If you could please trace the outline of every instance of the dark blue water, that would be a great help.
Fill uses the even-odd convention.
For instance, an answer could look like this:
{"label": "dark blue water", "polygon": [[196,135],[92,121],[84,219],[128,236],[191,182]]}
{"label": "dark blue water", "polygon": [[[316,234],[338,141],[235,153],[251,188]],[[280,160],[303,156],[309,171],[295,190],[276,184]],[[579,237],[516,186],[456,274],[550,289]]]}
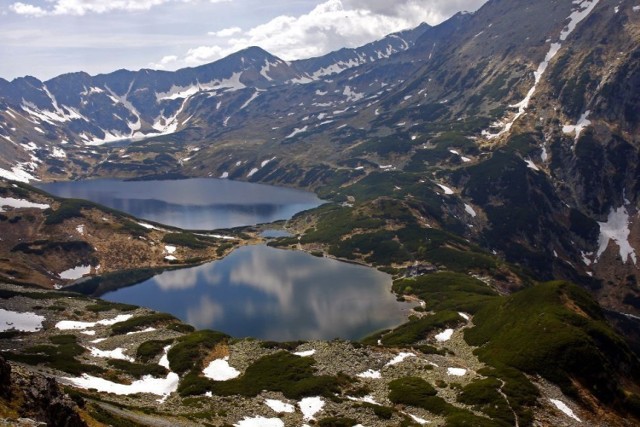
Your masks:
{"label": "dark blue water", "polygon": [[[140,284],[105,294],[103,299],[143,306],[172,314],[199,329],[206,328],[222,331],[236,337],[253,337],[267,340],[358,339],[379,330],[395,326],[405,321],[410,305],[397,302],[391,291],[391,277],[376,270],[317,257],[301,252],[279,250],[263,246],[242,247],[224,259],[198,267],[167,272]],[[209,230],[270,222],[289,218],[300,211],[318,206],[323,202],[312,193],[264,185],[213,179],[189,179],[176,181],[151,181],[127,182],[116,180],[97,180],[44,184],[39,187],[59,196],[86,199],[127,212],[144,219],[187,229]],[[276,236],[288,234],[272,229],[267,235]]]}
{"label": "dark blue water", "polygon": [[187,229],[207,230],[259,224],[290,218],[298,212],[316,207],[324,203],[312,193],[293,189],[250,183],[216,179],[196,179],[157,181],[126,181],[106,179],[39,184],[39,188],[61,197],[86,199],[129,213],[137,217],[169,225]]}
{"label": "dark blue water", "polygon": [[164,312],[168,312],[199,329],[204,328],[222,331],[236,337],[253,337],[267,340],[358,339],[378,330],[396,326],[405,321],[410,305],[397,302],[391,291],[391,277],[376,270],[317,257],[301,252],[280,250],[263,246],[242,247],[224,259],[198,267],[164,273],[138,285],[106,294],[102,298],[111,301],[140,305]]}

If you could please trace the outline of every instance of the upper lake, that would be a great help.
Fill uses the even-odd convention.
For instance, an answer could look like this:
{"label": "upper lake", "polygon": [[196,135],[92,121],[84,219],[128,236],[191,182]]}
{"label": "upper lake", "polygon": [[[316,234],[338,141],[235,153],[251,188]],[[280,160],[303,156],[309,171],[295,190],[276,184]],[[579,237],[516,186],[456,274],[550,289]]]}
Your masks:
{"label": "upper lake", "polygon": [[260,224],[290,218],[298,212],[316,207],[323,203],[315,194],[299,190],[252,183],[206,178],[157,181],[128,181],[105,179],[37,184],[39,188],[60,197],[85,199],[126,212],[139,218],[185,229],[200,230],[208,230]]}

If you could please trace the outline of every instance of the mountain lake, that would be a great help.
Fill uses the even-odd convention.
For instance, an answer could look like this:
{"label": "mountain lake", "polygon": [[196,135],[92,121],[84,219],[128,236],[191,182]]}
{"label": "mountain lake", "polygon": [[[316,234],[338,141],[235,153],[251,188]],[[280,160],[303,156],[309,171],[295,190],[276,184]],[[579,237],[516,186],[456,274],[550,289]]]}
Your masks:
{"label": "mountain lake", "polygon": [[[342,338],[358,339],[376,331],[396,326],[405,321],[412,304],[397,302],[391,291],[391,277],[374,269],[314,256],[303,252],[284,250],[258,245],[239,248],[223,259],[200,266],[165,272],[137,285],[110,292],[100,297],[104,300],[133,304],[172,314],[199,329],[215,329],[234,336],[283,341]],[[140,218],[186,229],[206,230],[259,224],[290,218],[298,212],[318,206],[324,202],[311,193],[293,189],[218,179],[192,179],[172,181],[127,181],[102,179],[42,184],[37,186],[57,196],[86,199],[127,212]]]}

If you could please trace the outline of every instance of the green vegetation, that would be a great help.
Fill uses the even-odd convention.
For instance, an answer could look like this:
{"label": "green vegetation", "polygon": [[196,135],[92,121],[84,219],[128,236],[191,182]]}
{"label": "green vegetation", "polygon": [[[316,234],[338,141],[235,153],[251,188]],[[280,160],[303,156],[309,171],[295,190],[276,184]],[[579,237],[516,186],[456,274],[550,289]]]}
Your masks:
{"label": "green vegetation", "polygon": [[351,418],[335,417],[328,417],[330,418],[325,418],[318,420],[317,425],[320,427],[352,427],[357,424],[356,420]]}
{"label": "green vegetation", "polygon": [[515,420],[510,405],[500,393],[502,386],[502,382],[495,378],[488,378],[475,381],[464,387],[458,398],[459,402],[472,406],[475,410],[483,412],[491,418],[503,421],[509,425],[515,425]]}
{"label": "green vegetation", "polygon": [[170,340],[153,340],[147,341],[139,345],[136,352],[136,359],[144,363],[146,363],[160,355],[163,351],[165,347],[173,343],[174,340],[168,339]]}
{"label": "green vegetation", "polygon": [[179,322],[179,320],[170,314],[162,313],[154,313],[149,315],[133,317],[125,321],[114,324],[111,328],[112,335],[121,335],[151,327],[171,322]]}
{"label": "green vegetation", "polygon": [[50,342],[55,345],[42,344],[25,349],[21,354],[10,352],[3,352],[2,356],[9,360],[23,363],[31,365],[37,365],[42,364],[54,369],[78,376],[84,373],[102,373],[103,369],[93,365],[84,365],[75,358],[85,353],[85,349],[77,343],[77,338],[73,335],[59,335],[50,337]]}
{"label": "green vegetation", "polygon": [[339,391],[341,384],[348,384],[354,381],[349,378],[339,378],[327,376],[314,376],[314,358],[303,358],[284,351],[263,357],[258,360],[247,369],[244,375],[236,379],[224,382],[211,382],[209,390],[219,395],[233,395],[256,396],[263,390],[281,392],[289,399],[298,399],[308,396],[320,396],[331,397]]}
{"label": "green vegetation", "polygon": [[46,217],[45,222],[46,225],[54,225],[63,223],[65,220],[73,218],[83,217],[82,210],[85,209],[95,208],[97,206],[93,203],[85,200],[77,199],[60,199],[60,205],[55,211],[51,208],[44,211]]}
{"label": "green vegetation", "polygon": [[143,236],[150,233],[150,229],[142,226],[136,222],[126,219],[122,221],[122,226],[121,230],[125,231],[133,235],[139,236]]}
{"label": "green vegetation", "polygon": [[207,330],[203,330],[194,332],[179,338],[177,344],[172,347],[168,354],[169,363],[172,371],[180,374],[184,374],[192,370],[197,371],[201,370],[204,357],[217,345],[226,341],[229,337],[225,334],[219,332]]}
{"label": "green vegetation", "polygon": [[40,292],[20,291],[16,291],[5,289],[0,289],[0,299],[8,299],[19,296],[36,300],[50,300],[63,299],[71,297],[78,298],[83,298],[78,294],[69,292],[59,291],[54,292],[50,291]]}
{"label": "green vegetation", "polygon": [[490,302],[476,312],[474,318],[475,328],[466,331],[465,339],[472,345],[481,347],[476,351],[481,360],[498,368],[511,367],[530,374],[538,374],[559,385],[567,395],[578,397],[572,381],[577,381],[590,390],[604,403],[611,404],[624,401],[625,392],[620,388],[620,376],[633,377],[640,373],[640,364],[621,337],[615,334],[607,323],[596,302],[583,290],[574,285],[564,282],[549,282]]}
{"label": "green vegetation", "polygon": [[109,426],[116,427],[144,427],[144,425],[133,421],[127,418],[123,418],[119,417],[104,409],[97,403],[91,405],[88,412],[95,420]]}
{"label": "green vegetation", "polygon": [[435,314],[419,318],[412,318],[406,323],[383,335],[378,335],[365,339],[365,343],[373,345],[380,339],[384,345],[391,346],[408,346],[419,341],[426,339],[429,335],[446,328],[454,328],[464,321],[457,312],[447,311],[440,311]]}
{"label": "green vegetation", "polygon": [[163,237],[162,242],[171,245],[182,246],[187,247],[193,249],[204,249],[213,245],[215,242],[210,241],[203,237],[193,235],[195,234],[180,232],[174,233],[168,233]]}
{"label": "green vegetation", "polygon": [[166,270],[165,268],[142,268],[140,269],[124,270],[105,274],[101,276],[92,277],[68,288],[73,291],[86,295],[94,295],[99,296],[110,291],[133,285],[145,281]]}
{"label": "green vegetation", "polygon": [[448,272],[439,272],[432,274],[421,276],[414,279],[404,279],[394,282],[393,288],[394,292],[402,294],[409,290],[409,293],[417,296],[426,303],[426,309],[434,311],[441,311],[445,310],[456,311],[461,311],[473,314],[497,297],[496,293],[484,283],[479,280],[463,274]]}
{"label": "green vegetation", "polygon": [[156,364],[144,364],[134,363],[123,360],[109,359],[107,363],[116,370],[123,372],[137,379],[144,377],[142,376],[150,375],[157,378],[165,376],[168,374],[168,370],[165,368]]}
{"label": "green vegetation", "polygon": [[125,304],[112,302],[101,300],[97,300],[95,304],[88,305],[86,308],[87,311],[95,312],[96,313],[100,312],[113,311],[126,312],[135,310],[138,307],[131,305]]}
{"label": "green vegetation", "polygon": [[455,407],[436,395],[437,393],[433,387],[423,379],[416,377],[406,377],[392,381],[389,385],[390,392],[389,398],[393,403],[408,405],[421,408],[437,415],[446,417],[447,426],[455,426],[506,427],[510,425],[499,420],[492,420],[477,416],[466,410]]}

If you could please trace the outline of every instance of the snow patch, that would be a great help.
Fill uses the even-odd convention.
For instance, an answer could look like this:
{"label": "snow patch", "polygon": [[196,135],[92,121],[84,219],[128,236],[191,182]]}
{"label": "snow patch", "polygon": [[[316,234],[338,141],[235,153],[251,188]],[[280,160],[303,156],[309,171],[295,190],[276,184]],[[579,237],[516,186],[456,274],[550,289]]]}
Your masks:
{"label": "snow patch", "polygon": [[623,206],[616,209],[612,209],[606,222],[598,222],[600,227],[599,248],[596,257],[597,260],[607,248],[611,239],[619,246],[619,253],[624,263],[628,262],[630,257],[632,262],[637,265],[637,259],[635,251],[629,242],[630,228],[629,230],[630,219],[626,208]]}
{"label": "snow patch", "polygon": [[429,424],[429,421],[411,414],[408,414],[415,422],[421,425],[424,425]]}
{"label": "snow patch", "polygon": [[461,377],[465,375],[466,375],[467,371],[466,369],[458,368],[448,368],[447,371],[448,375]]}
{"label": "snow patch", "polygon": [[99,392],[104,392],[113,393],[119,395],[130,395],[140,393],[154,394],[160,396],[167,396],[177,390],[180,377],[171,371],[166,378],[154,378],[150,376],[146,376],[139,380],[135,381],[128,385],[115,383],[104,379],[85,374],[78,378],[61,378],[62,380],[80,388],[89,389],[95,389]]}
{"label": "snow patch", "polygon": [[110,326],[120,322],[123,322],[132,318],[134,315],[127,314],[125,315],[119,315],[112,319],[107,319],[95,322],[68,321],[61,321],[56,324],[55,327],[60,330],[82,330],[94,327],[97,325]]}
{"label": "snow patch", "polygon": [[[534,73],[534,83],[525,98],[517,104],[508,106],[511,108],[518,108],[515,115],[509,122],[500,122],[494,123],[493,127],[502,128],[497,133],[493,134],[486,130],[482,131],[483,136],[489,139],[494,139],[508,132],[516,121],[525,114],[530,102],[543,75],[547,69],[550,62],[556,55],[563,45],[558,42],[556,43],[551,43],[547,54]],[[574,31],[578,24],[588,16],[599,2],[599,0],[585,0],[581,2],[577,0],[573,2],[579,6],[568,16],[569,23],[561,32],[559,38],[560,42],[565,41],[570,34]]]}
{"label": "snow patch", "polygon": [[265,404],[274,411],[278,413],[294,413],[296,408],[292,405],[279,400],[271,399],[266,399]]}
{"label": "snow patch", "polygon": [[95,348],[88,348],[88,349],[93,357],[114,359],[123,360],[131,362],[134,362],[134,359],[124,354],[124,348],[117,348],[113,350],[102,350]]}
{"label": "snow patch", "polygon": [[147,229],[154,230],[159,230],[158,228],[152,225],[140,222],[138,222],[138,226],[139,225]]}
{"label": "snow patch", "polygon": [[304,126],[303,128],[295,128],[293,132],[287,136],[286,137],[285,139],[289,139],[294,137],[299,134],[306,132],[308,130],[308,126]]}
{"label": "snow patch", "polygon": [[300,357],[308,357],[313,356],[316,352],[315,348],[314,350],[303,351],[294,353],[293,354]]}
{"label": "snow patch", "polygon": [[204,376],[215,381],[227,381],[238,377],[241,373],[237,370],[229,365],[228,361],[229,357],[228,356],[224,358],[212,361],[203,371]]}
{"label": "snow patch", "polygon": [[167,254],[174,254],[176,252],[177,248],[174,246],[169,245],[165,245],[164,249]]}
{"label": "snow patch", "polygon": [[437,184],[445,193],[445,195],[453,195],[454,193],[454,191],[450,188],[442,184]]}
{"label": "snow patch", "polygon": [[464,313],[460,312],[458,313],[460,316],[461,317],[467,321],[471,320],[470,319],[470,316]]}
{"label": "snow patch", "polygon": [[91,266],[87,265],[88,266],[78,266],[67,270],[60,273],[59,276],[61,279],[70,280],[75,280],[79,279],[84,276],[90,274]]}
{"label": "snow patch", "polygon": [[261,164],[261,168],[263,168],[269,163],[276,159],[275,155],[273,158],[266,160],[264,160]]}
{"label": "snow patch", "polygon": [[524,161],[526,162],[528,168],[533,170],[536,171],[540,171],[540,169],[535,164],[532,160],[528,159]]}
{"label": "snow patch", "polygon": [[325,402],[319,397],[311,397],[309,398],[305,398],[300,401],[298,405],[303,415],[303,419],[306,421],[312,420],[317,413],[321,411],[325,404]]}
{"label": "snow patch", "polygon": [[[24,162],[12,167],[10,171],[0,168],[0,177],[10,180],[27,183],[31,181],[35,181],[39,180],[33,175],[37,166],[32,162]],[[31,170],[28,173],[27,169]]]}
{"label": "snow patch", "polygon": [[60,148],[56,147],[55,146],[52,150],[51,155],[52,157],[57,158],[66,158],[67,156],[65,151]]}
{"label": "snow patch", "polygon": [[16,312],[3,309],[0,309],[0,332],[12,330],[27,332],[35,332],[42,329],[42,324],[45,319],[46,318],[31,312]]}
{"label": "snow patch", "polygon": [[574,143],[574,147],[578,141],[581,134],[585,128],[591,125],[591,121],[587,119],[591,112],[588,109],[584,114],[582,114],[578,121],[575,125],[567,125],[563,126],[563,133],[569,134],[575,133]]}
{"label": "snow patch", "polygon": [[385,367],[391,366],[402,363],[405,360],[412,357],[416,357],[416,355],[412,353],[401,352],[393,359],[386,364]]}
{"label": "snow patch", "polygon": [[466,213],[467,213],[474,218],[478,215],[477,214],[473,207],[468,204],[465,204],[465,209]]}
{"label": "snow patch", "polygon": [[357,377],[362,378],[374,379],[378,379],[382,378],[381,372],[374,370],[370,369],[366,371],[357,375]]}
{"label": "snow patch", "polygon": [[435,339],[439,342],[445,342],[450,340],[455,330],[451,329],[446,329],[446,330],[442,332],[439,334],[435,335]]}
{"label": "snow patch", "polygon": [[558,409],[566,415],[571,418],[579,422],[582,422],[580,418],[578,418],[572,410],[563,402],[559,400],[554,399],[550,399],[551,403],[555,405],[557,409]]}
{"label": "snow patch", "polygon": [[349,86],[346,86],[343,91],[343,95],[347,97],[347,101],[350,102],[356,102],[364,98],[365,96],[364,94],[356,92]]}
{"label": "snow patch", "polygon": [[220,179],[227,179],[229,178],[229,174],[228,172],[224,172],[220,177]]}
{"label": "snow patch", "polygon": [[3,212],[3,207],[7,207],[19,209],[20,208],[26,208],[47,209],[51,206],[47,204],[42,204],[31,202],[27,200],[11,198],[4,197],[0,197],[0,212]]}

